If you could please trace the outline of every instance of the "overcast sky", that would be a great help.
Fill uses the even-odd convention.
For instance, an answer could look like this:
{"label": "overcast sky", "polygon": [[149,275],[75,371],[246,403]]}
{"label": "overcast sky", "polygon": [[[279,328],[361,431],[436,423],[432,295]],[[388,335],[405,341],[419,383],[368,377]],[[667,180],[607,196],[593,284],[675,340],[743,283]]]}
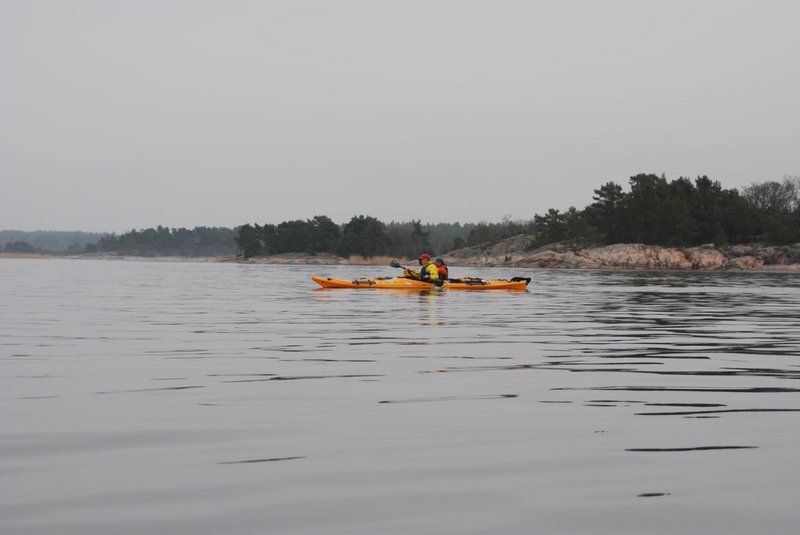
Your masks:
{"label": "overcast sky", "polygon": [[629,176],[642,172],[665,173],[668,179],[706,174],[728,188],[800,174],[800,2],[795,0],[587,1],[286,0],[234,1],[0,0],[0,229],[122,231],[146,227],[232,226],[328,215],[340,224],[360,213],[386,221],[469,222],[527,219],[550,208],[584,207],[600,185],[611,180],[627,186]]}

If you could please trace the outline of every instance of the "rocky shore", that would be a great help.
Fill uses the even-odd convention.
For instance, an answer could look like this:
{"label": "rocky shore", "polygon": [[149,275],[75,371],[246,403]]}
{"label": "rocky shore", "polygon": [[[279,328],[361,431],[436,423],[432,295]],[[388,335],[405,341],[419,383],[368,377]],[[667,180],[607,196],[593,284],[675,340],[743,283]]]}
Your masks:
{"label": "rocky shore", "polygon": [[470,247],[448,253],[447,258],[452,265],[545,268],[646,270],[725,270],[800,271],[800,244],[785,246],[740,245],[727,247],[716,247],[712,244],[694,247],[677,247],[673,248],[639,244],[618,244],[600,247],[578,248],[563,244],[552,244],[537,248],[532,248],[532,238],[528,236],[518,236],[494,244]]}
{"label": "rocky shore", "polygon": [[[487,244],[460,249],[442,255],[449,265],[469,267],[502,267],[558,269],[662,270],[747,271],[777,271],[800,272],[800,244],[785,246],[740,245],[727,247],[716,247],[711,244],[694,247],[664,247],[640,244],[620,244],[598,247],[576,247],[560,243],[534,248],[532,237],[523,235],[491,244]],[[390,257],[363,258],[359,257],[344,258],[328,254],[311,255],[303,253],[288,253],[279,255],[252,258],[245,261],[231,257],[217,259],[221,261],[261,264],[360,265],[386,266],[390,262]],[[403,264],[414,265],[413,259],[399,259]]]}
{"label": "rocky shore", "polygon": [[[448,265],[470,267],[501,267],[555,269],[663,270],[744,271],[780,271],[800,273],[800,243],[786,246],[765,246],[756,244],[716,247],[711,244],[693,247],[667,247],[639,244],[617,244],[599,247],[580,247],[559,243],[534,248],[531,236],[522,235],[491,244],[485,244],[456,250],[442,255]],[[34,254],[0,254],[0,258],[84,258],[147,261],[220,262],[263,264],[344,265],[388,266],[392,257],[363,258],[356,256],[345,258],[330,254],[287,253],[244,260],[239,257],[145,257],[122,255],[79,255],[62,257]],[[400,259],[403,265],[416,265],[415,259]]]}

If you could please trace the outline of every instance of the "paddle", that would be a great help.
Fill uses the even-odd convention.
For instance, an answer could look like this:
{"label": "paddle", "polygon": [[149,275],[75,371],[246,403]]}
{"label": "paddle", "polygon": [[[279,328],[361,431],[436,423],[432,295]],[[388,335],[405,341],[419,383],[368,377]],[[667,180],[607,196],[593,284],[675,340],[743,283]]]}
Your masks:
{"label": "paddle", "polygon": [[[404,276],[408,276],[410,274],[414,273],[414,271],[402,265],[396,260],[392,260],[390,263],[390,266],[396,268],[400,268],[404,270]],[[418,278],[416,277],[410,277],[413,278]]]}

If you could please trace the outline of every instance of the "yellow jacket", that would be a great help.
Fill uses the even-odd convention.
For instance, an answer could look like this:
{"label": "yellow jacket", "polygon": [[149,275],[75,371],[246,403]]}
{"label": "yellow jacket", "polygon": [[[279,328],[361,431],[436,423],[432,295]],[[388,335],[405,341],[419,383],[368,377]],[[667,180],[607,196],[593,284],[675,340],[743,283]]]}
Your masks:
{"label": "yellow jacket", "polygon": [[406,276],[414,278],[435,281],[439,279],[439,275],[438,268],[431,262],[426,262],[422,264],[419,272],[414,270],[407,270]]}

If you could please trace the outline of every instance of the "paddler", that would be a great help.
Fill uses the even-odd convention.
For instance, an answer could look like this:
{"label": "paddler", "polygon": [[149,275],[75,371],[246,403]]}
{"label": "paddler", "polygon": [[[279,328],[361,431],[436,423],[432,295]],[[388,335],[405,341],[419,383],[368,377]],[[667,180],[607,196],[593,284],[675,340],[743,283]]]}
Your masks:
{"label": "paddler", "polygon": [[425,281],[435,282],[439,280],[439,271],[435,264],[431,260],[431,256],[427,253],[422,253],[418,259],[420,266],[420,271],[405,269],[403,274],[408,278],[412,278]]}
{"label": "paddler", "polygon": [[443,281],[447,281],[449,276],[449,272],[448,268],[444,262],[442,258],[435,258],[434,263],[438,271],[438,276],[439,280]]}

